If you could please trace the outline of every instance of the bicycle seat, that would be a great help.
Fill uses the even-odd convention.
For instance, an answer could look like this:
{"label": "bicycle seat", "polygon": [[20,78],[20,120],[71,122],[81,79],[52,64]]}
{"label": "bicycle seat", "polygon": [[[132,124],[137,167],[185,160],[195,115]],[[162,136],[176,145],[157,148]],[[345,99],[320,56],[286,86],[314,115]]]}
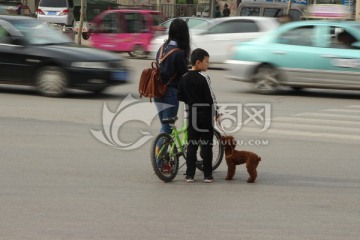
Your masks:
{"label": "bicycle seat", "polygon": [[168,118],[162,119],[162,123],[167,124],[173,124],[177,121],[178,117],[171,117],[173,118]]}

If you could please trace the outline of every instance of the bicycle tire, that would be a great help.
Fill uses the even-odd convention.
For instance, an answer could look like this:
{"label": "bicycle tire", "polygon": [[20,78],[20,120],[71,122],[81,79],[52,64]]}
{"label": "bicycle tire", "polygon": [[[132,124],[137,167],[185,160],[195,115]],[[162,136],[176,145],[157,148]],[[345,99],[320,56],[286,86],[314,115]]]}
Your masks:
{"label": "bicycle tire", "polygon": [[172,147],[172,144],[174,144],[172,137],[166,133],[160,133],[156,137],[152,143],[150,151],[151,161],[154,172],[161,181],[167,182],[171,182],[176,176],[178,172],[179,166],[179,159],[176,147]]}
{"label": "bicycle tire", "polygon": [[[217,169],[220,165],[222,161],[224,153],[224,149],[221,142],[221,135],[218,131],[214,129],[213,148],[213,154],[212,169],[213,171]],[[203,171],[203,166],[202,161],[198,161],[200,162],[196,164],[197,169],[198,169],[201,171]],[[201,159],[201,149],[199,152],[200,157]]]}

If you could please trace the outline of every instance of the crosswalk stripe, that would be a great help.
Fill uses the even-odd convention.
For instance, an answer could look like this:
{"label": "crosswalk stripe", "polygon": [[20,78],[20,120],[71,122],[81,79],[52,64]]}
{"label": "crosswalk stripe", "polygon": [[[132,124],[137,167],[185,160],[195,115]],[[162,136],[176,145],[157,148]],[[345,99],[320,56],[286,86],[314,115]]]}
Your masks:
{"label": "crosswalk stripe", "polygon": [[297,116],[301,116],[324,117],[327,119],[330,118],[337,118],[354,119],[359,119],[360,121],[360,116],[349,115],[341,114],[334,114],[320,113],[304,112],[306,113],[301,113],[294,115]]}
{"label": "crosswalk stripe", "polygon": [[300,129],[314,130],[321,131],[338,131],[354,133],[359,133],[360,135],[360,128],[356,129],[355,129],[352,127],[335,126],[315,125],[290,123],[275,123],[271,125],[270,128],[274,127],[276,129],[281,128],[279,129],[288,128],[296,128],[297,130]]}
{"label": "crosswalk stripe", "polygon": [[360,109],[358,110],[357,108],[356,110],[350,109],[327,109],[323,111],[329,112],[333,112],[346,113],[360,113]]}
{"label": "crosswalk stripe", "polygon": [[[287,130],[277,129],[269,129],[264,132],[261,133],[283,135],[301,136],[308,137],[320,137],[325,140],[327,138],[335,138],[342,139],[355,140],[359,140],[360,142],[360,136],[355,135],[337,134],[320,132],[316,132],[298,131]],[[240,131],[242,131],[250,133],[259,133],[259,130],[254,128],[245,128]]]}
{"label": "crosswalk stripe", "polygon": [[318,138],[322,141],[331,141],[335,140],[343,142],[347,141],[349,143],[358,143],[360,140],[360,105],[350,105],[340,109],[336,109],[334,108],[322,110],[321,112],[306,112],[300,113],[287,117],[277,117],[270,119],[270,128],[262,132],[256,125],[248,125],[242,126],[240,132],[244,133],[251,133],[275,135],[279,135],[308,138]]}
{"label": "crosswalk stripe", "polygon": [[360,108],[360,105],[350,105],[346,107],[353,108]]}
{"label": "crosswalk stripe", "polygon": [[330,124],[339,125],[353,125],[356,127],[358,124],[360,127],[360,122],[356,121],[337,120],[333,120],[314,118],[305,118],[287,117],[277,117],[272,120],[272,122],[299,122],[309,124],[317,124],[326,125],[324,124],[332,125]]}

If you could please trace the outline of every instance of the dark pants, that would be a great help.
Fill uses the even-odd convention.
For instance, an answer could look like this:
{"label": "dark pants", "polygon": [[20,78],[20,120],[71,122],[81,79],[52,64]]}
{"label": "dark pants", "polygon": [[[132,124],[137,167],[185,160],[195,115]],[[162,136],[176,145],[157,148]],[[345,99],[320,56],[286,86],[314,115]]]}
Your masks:
{"label": "dark pants", "polygon": [[[201,145],[201,155],[203,162],[204,179],[212,176],[212,162],[213,154],[212,150],[213,142],[213,135],[214,129],[213,131],[212,117],[210,116],[209,118],[205,118],[205,120],[201,121],[197,121],[197,126],[193,126],[191,122],[191,116],[189,120],[188,134],[188,138],[189,146],[188,144],[186,163],[187,167],[186,174],[187,176],[194,177],[196,169],[197,152],[199,145]],[[198,131],[199,128],[203,131]]]}

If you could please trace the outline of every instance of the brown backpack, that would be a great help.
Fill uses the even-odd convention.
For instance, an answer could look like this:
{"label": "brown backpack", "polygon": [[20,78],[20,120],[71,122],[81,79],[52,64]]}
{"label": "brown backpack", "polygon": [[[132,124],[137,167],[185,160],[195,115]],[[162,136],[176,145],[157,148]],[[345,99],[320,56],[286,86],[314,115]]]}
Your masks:
{"label": "brown backpack", "polygon": [[[151,62],[151,67],[149,68],[144,69],[142,73],[140,78],[138,92],[139,90],[140,98],[143,96],[149,98],[150,98],[150,102],[154,97],[156,98],[160,98],[164,96],[166,94],[167,90],[167,83],[162,83],[159,67],[159,65],[162,61],[166,59],[169,55],[178,50],[180,50],[179,48],[175,48],[171,50],[166,54],[159,59],[159,64],[156,61]],[[161,57],[163,50],[163,46],[160,51],[160,55]]]}

